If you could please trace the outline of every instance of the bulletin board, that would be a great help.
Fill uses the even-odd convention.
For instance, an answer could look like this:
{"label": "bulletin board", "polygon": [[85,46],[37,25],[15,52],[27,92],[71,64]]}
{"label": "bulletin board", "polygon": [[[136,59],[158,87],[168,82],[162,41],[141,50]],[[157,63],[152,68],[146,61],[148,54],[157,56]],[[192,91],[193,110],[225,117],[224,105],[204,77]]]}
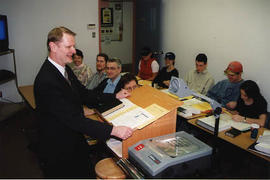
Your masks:
{"label": "bulletin board", "polygon": [[123,31],[123,3],[121,2],[110,2],[109,5],[109,7],[101,8],[101,23],[100,21],[101,27],[101,41],[104,42],[109,43],[112,41],[122,41]]}

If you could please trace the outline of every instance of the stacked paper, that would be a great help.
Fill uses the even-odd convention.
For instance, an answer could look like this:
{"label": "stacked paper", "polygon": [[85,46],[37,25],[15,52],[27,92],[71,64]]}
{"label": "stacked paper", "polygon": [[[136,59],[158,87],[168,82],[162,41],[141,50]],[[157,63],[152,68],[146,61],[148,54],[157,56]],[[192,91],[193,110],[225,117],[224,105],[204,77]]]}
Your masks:
{"label": "stacked paper", "polygon": [[270,131],[265,130],[263,135],[258,138],[257,143],[255,146],[255,150],[256,149],[263,152],[269,154],[270,156]]}

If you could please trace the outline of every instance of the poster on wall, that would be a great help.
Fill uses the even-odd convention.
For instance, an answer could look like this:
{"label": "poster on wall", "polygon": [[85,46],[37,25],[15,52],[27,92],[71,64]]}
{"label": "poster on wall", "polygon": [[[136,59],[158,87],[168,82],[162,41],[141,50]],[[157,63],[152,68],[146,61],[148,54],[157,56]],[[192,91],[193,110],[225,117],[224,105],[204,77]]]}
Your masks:
{"label": "poster on wall", "polygon": [[113,8],[101,8],[101,27],[112,27],[113,25]]}
{"label": "poster on wall", "polygon": [[101,40],[102,42],[106,42],[106,44],[108,44],[112,41],[122,41],[123,31],[123,8],[122,10],[123,5],[122,2],[110,2],[108,7],[106,8],[101,8]]}

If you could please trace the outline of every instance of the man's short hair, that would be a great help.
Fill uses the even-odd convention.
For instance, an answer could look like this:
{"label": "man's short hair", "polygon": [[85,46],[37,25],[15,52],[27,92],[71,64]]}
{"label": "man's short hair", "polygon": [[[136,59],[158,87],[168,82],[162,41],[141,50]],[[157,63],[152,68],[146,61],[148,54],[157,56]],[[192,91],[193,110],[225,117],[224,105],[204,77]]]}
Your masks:
{"label": "man's short hair", "polygon": [[57,42],[61,41],[62,38],[64,33],[69,34],[73,36],[77,36],[75,35],[77,34],[65,27],[57,27],[53,29],[48,33],[47,40],[47,47],[49,52],[51,51],[49,45],[50,42]]}
{"label": "man's short hair", "polygon": [[196,56],[196,61],[200,62],[204,62],[205,65],[207,62],[207,56],[203,53],[201,53]]}
{"label": "man's short hair", "polygon": [[122,88],[124,88],[124,86],[133,80],[135,81],[138,86],[138,81],[134,74],[130,73],[127,73],[123,75],[121,79],[122,83]]}
{"label": "man's short hair", "polygon": [[98,56],[104,57],[105,61],[106,62],[107,62],[109,58],[107,54],[103,53],[99,53],[98,55],[97,53],[96,60]]}
{"label": "man's short hair", "polygon": [[122,67],[121,60],[119,58],[113,57],[115,58],[108,59],[107,63],[110,62],[115,62],[117,64],[118,68],[121,68]]}
{"label": "man's short hair", "polygon": [[141,56],[147,56],[152,52],[151,48],[147,47],[143,47],[141,51]]}

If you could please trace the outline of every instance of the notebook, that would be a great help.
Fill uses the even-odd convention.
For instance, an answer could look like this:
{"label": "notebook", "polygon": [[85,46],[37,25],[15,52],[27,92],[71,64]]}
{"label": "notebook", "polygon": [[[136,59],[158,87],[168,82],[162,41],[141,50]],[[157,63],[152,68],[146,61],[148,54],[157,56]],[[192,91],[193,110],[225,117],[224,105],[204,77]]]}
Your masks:
{"label": "notebook", "polygon": [[98,104],[95,108],[95,112],[98,112],[96,113],[103,115],[101,116],[105,116],[125,106],[124,105],[120,100],[119,100],[115,98],[111,99],[109,100],[111,101],[102,102]]}
{"label": "notebook", "polygon": [[[215,125],[215,118],[212,114],[212,116],[204,117],[206,118],[201,118],[197,120],[197,124],[211,131],[214,131]],[[221,114],[220,117],[218,132],[231,128],[231,126],[229,118],[230,118],[228,114]]]}
{"label": "notebook", "polygon": [[[237,121],[232,120],[231,115],[226,113],[224,113],[220,115],[219,128],[219,132],[227,129],[231,128],[231,127],[236,129],[240,131],[245,131],[250,129],[251,125],[247,123],[239,122],[235,122]],[[212,131],[214,131],[215,122],[215,118],[213,115],[205,118],[202,118],[198,119],[197,124],[201,125],[201,126],[206,128]]]}

